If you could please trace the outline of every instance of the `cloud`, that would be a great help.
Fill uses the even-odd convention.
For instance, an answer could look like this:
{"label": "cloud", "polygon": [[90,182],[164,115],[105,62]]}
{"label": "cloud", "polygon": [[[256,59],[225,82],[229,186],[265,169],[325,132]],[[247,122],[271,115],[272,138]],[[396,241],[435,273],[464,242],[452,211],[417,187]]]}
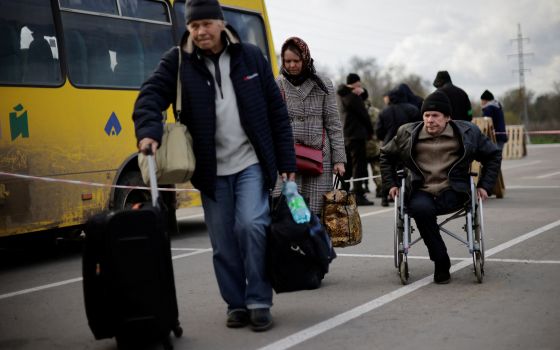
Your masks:
{"label": "cloud", "polygon": [[299,34],[309,43],[315,60],[333,72],[338,72],[341,65],[347,65],[351,56],[358,56],[362,58],[375,57],[381,67],[404,65],[408,73],[414,73],[431,82],[438,70],[447,69],[454,81],[476,99],[484,89],[489,89],[497,95],[518,87],[518,74],[511,72],[518,69],[517,57],[507,57],[517,53],[516,39],[518,22],[522,25],[523,35],[530,38],[530,42],[524,42],[524,52],[534,52],[533,57],[525,57],[525,67],[532,70],[526,74],[527,87],[540,94],[551,90],[555,79],[560,80],[558,60],[560,56],[560,1],[532,0],[472,0],[468,2],[457,1],[425,0],[420,3],[414,0],[396,0],[392,2],[367,2],[355,0],[338,1],[330,0],[283,0],[282,2],[267,0],[276,47],[281,44],[279,37],[283,39],[289,34]]}
{"label": "cloud", "polygon": [[[463,13],[458,17],[454,16],[454,11],[442,6],[445,16],[433,16],[420,20],[417,30],[396,45],[384,62],[395,64],[405,64],[408,70],[432,80],[438,70],[448,70],[456,84],[463,87],[472,96],[477,96],[479,91],[489,88],[500,94],[509,89],[517,87],[517,75],[511,73],[518,68],[517,56],[507,58],[509,54],[517,54],[516,42],[510,40],[516,38],[517,30],[516,18],[523,14],[532,13],[525,19],[524,36],[529,32],[534,33],[537,38],[524,46],[531,50],[531,43],[545,51],[535,54],[535,62],[524,57],[527,65],[536,64],[536,72],[548,71],[560,79],[556,57],[560,56],[560,21],[543,21],[542,18],[560,18],[560,6],[551,2],[536,2],[522,1],[518,3],[489,2],[485,7],[472,7],[484,9],[478,13]],[[539,80],[527,84],[528,88],[543,92],[552,86],[552,78],[539,73]]]}

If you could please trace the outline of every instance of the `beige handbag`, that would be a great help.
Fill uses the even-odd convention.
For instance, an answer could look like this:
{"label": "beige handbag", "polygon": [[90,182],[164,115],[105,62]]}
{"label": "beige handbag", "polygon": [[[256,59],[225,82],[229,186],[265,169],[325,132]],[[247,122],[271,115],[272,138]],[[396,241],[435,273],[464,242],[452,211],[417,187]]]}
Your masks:
{"label": "beige handbag", "polygon": [[[181,106],[181,92],[180,67],[182,56],[180,47],[179,50],[179,67],[177,75],[177,90],[176,107],[177,117],[175,123],[166,123],[166,115],[164,112],[163,127],[163,134],[161,144],[156,153],[155,159],[157,168],[156,173],[158,183],[163,185],[184,183],[189,181],[193,174],[195,169],[195,159],[192,147],[192,138],[185,125],[180,122]],[[149,177],[147,156],[139,152],[138,160],[143,180],[149,186]]]}

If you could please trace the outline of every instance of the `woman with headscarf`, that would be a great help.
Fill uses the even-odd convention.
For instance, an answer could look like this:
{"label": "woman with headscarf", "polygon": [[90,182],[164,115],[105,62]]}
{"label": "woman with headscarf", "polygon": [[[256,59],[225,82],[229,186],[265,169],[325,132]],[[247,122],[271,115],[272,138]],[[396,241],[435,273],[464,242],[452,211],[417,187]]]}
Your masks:
{"label": "woman with headscarf", "polygon": [[[333,182],[333,173],[343,176],[345,168],[346,157],[341,123],[338,111],[334,89],[332,82],[317,75],[313,63],[308,46],[301,38],[291,37],[282,45],[281,54],[282,65],[280,76],[276,79],[287,106],[293,131],[294,142],[322,150],[323,160],[323,171],[321,175],[315,176],[296,174],[296,181],[300,193],[308,200],[309,208],[312,212],[320,216],[323,204],[323,194],[331,190]],[[279,196],[282,185],[282,181],[279,177],[273,196]]]}

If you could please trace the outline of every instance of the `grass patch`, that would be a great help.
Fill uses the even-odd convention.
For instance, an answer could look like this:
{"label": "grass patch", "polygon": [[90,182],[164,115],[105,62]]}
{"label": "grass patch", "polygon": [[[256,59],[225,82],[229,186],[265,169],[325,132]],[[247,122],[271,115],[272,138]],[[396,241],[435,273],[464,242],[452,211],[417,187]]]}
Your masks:
{"label": "grass patch", "polygon": [[560,143],[560,135],[533,135],[529,137],[532,144],[545,144],[556,143]]}

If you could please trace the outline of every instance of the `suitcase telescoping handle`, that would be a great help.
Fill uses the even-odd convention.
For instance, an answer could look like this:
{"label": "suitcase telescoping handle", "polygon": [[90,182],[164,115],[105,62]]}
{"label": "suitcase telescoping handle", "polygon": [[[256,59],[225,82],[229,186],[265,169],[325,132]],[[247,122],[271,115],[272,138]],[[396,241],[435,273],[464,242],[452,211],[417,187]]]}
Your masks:
{"label": "suitcase telescoping handle", "polygon": [[152,202],[153,207],[158,207],[158,200],[159,194],[157,184],[156,167],[155,158],[152,151],[151,144],[147,147],[140,151],[145,154],[147,158],[148,162],[148,167],[150,182],[150,187]]}

